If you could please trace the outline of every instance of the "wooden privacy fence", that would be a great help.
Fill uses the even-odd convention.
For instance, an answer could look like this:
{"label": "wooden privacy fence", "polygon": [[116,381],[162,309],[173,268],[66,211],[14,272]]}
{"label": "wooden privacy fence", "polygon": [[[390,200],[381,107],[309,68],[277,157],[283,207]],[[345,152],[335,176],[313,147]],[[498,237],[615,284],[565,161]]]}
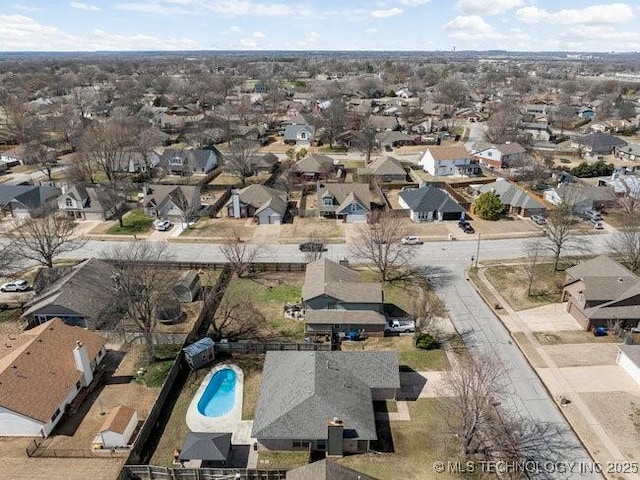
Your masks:
{"label": "wooden privacy fence", "polygon": [[216,354],[222,352],[231,353],[256,354],[263,354],[269,351],[327,351],[331,350],[331,343],[284,343],[272,342],[268,343],[256,342],[228,342],[226,343],[216,342],[215,347]]}
{"label": "wooden privacy fence", "polygon": [[230,479],[239,480],[284,480],[286,476],[286,470],[280,469],[241,469],[219,468],[171,468],[148,465],[125,465],[118,480],[226,480]]}

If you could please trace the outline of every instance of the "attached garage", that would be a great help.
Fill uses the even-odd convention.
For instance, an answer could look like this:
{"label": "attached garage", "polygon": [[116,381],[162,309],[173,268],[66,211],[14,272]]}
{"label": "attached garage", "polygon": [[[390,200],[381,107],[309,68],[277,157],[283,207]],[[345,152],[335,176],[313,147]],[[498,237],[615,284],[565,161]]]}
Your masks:
{"label": "attached garage", "polygon": [[346,222],[349,223],[366,223],[367,221],[367,215],[365,214],[350,214],[346,216]]}

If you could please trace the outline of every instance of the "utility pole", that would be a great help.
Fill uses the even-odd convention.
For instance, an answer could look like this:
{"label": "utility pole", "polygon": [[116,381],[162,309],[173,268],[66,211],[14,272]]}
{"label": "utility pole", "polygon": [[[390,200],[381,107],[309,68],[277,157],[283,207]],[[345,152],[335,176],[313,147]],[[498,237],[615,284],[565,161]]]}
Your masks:
{"label": "utility pole", "polygon": [[480,247],[481,234],[479,232],[477,242],[475,260],[475,268],[479,267],[478,266],[478,262]]}

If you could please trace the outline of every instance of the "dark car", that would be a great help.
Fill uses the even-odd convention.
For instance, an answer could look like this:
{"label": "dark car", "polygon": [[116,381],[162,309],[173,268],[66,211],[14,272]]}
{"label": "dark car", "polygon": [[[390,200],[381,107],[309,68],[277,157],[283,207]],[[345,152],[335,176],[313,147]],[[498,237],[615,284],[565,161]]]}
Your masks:
{"label": "dark car", "polygon": [[464,221],[459,221],[458,224],[459,228],[465,232],[466,233],[470,234],[475,233],[475,231],[473,227],[468,222]]}
{"label": "dark car", "polygon": [[327,250],[322,243],[311,242],[307,242],[299,245],[299,250],[303,252],[320,252],[327,251]]}

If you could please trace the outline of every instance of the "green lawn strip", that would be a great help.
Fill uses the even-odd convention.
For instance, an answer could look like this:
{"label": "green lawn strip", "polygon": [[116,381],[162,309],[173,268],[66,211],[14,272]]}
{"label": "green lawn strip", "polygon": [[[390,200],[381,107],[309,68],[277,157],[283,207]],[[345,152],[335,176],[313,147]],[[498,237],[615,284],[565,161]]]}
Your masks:
{"label": "green lawn strip", "polygon": [[305,451],[270,451],[266,452],[260,452],[258,455],[258,469],[275,469],[279,468],[286,469],[291,469],[302,466],[307,464],[309,459],[309,453]]}
{"label": "green lawn strip", "polygon": [[[448,428],[439,404],[447,399],[429,398],[408,403],[411,421],[404,421],[390,422],[391,437],[393,445],[393,452],[386,453],[371,453],[359,455],[347,456],[338,460],[339,463],[381,480],[412,479],[426,479],[430,478],[447,479],[460,478],[450,473],[436,473],[433,469],[434,462],[438,461],[442,462],[455,461],[457,452],[455,438],[447,433]],[[376,450],[377,445],[372,445],[372,449]]]}
{"label": "green lawn strip", "polygon": [[107,230],[106,234],[119,235],[129,235],[142,233],[146,233],[151,229],[155,218],[146,215],[142,209],[136,209],[127,213],[123,218],[123,226],[116,224]]}
{"label": "green lawn strip", "polygon": [[156,347],[156,359],[150,363],[143,361],[138,365],[138,368],[143,368],[144,372],[136,376],[136,381],[148,387],[161,387],[163,384],[173,364],[177,355],[181,348],[181,345],[160,345]]}

